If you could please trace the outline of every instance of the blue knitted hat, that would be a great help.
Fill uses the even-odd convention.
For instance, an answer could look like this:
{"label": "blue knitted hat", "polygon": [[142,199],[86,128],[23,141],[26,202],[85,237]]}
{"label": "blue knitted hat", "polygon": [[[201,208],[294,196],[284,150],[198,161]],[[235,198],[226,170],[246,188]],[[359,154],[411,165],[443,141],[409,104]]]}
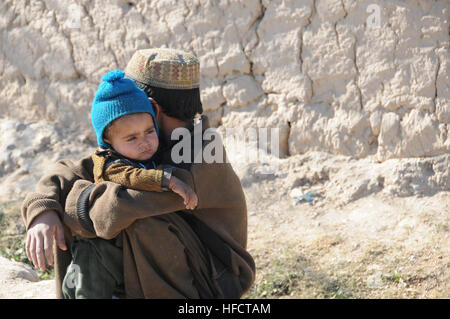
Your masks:
{"label": "blue knitted hat", "polygon": [[103,134],[107,125],[116,119],[124,115],[143,112],[150,113],[153,118],[156,131],[159,137],[159,133],[155,113],[153,107],[145,92],[136,86],[133,80],[124,77],[124,72],[118,69],[110,72],[104,75],[94,98],[91,111],[91,120],[97,136],[97,142],[100,147],[108,148],[112,147],[103,140]]}

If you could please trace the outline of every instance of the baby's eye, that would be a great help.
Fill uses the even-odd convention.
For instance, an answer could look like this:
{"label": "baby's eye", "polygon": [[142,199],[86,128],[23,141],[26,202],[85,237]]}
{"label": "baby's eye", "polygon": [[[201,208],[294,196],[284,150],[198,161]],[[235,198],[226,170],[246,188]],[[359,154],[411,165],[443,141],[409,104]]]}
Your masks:
{"label": "baby's eye", "polygon": [[150,129],[146,131],[147,134],[151,134],[155,131],[152,129]]}
{"label": "baby's eye", "polygon": [[129,142],[130,142],[136,139],[135,137],[131,137],[126,140]]}

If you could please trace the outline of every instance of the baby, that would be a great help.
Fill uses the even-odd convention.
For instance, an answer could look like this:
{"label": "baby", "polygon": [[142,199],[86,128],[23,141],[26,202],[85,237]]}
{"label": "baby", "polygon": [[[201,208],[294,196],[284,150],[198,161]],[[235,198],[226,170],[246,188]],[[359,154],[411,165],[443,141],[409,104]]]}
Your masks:
{"label": "baby", "polygon": [[194,209],[197,204],[197,196],[189,186],[171,174],[171,168],[156,169],[156,163],[152,159],[158,149],[159,143],[157,122],[153,108],[145,93],[138,88],[131,79],[124,78],[124,72],[120,70],[110,72],[102,77],[103,81],[100,85],[93,103],[91,115],[92,122],[97,135],[97,142],[101,148],[93,154],[95,182],[111,181],[132,189],[152,191],[158,191],[171,190],[182,197],[187,209]]}
{"label": "baby", "polygon": [[[181,196],[187,209],[194,209],[198,201],[197,196],[191,187],[172,175],[172,167],[157,168],[154,158],[159,146],[157,121],[152,105],[146,94],[136,86],[132,80],[124,77],[124,71],[116,70],[108,73],[102,77],[103,82],[99,86],[94,99],[91,112],[91,120],[97,136],[97,142],[100,148],[92,155],[94,165],[93,172],[95,183],[110,181],[132,189],[151,191],[172,191]],[[97,238],[84,238],[76,236],[72,244],[72,260],[67,269],[62,288],[64,297],[70,299],[91,299],[120,297],[123,292],[123,274],[113,271],[122,268],[122,254],[120,234],[119,238],[108,240]],[[102,258],[90,258],[94,253]],[[108,263],[96,262],[96,260],[108,261]]]}

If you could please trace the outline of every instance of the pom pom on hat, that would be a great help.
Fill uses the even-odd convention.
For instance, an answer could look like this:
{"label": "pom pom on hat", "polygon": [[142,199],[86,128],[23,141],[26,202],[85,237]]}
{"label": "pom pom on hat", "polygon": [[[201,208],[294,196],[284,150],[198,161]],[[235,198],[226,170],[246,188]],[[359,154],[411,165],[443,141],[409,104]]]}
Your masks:
{"label": "pom pom on hat", "polygon": [[115,82],[113,81],[119,80],[124,78],[125,74],[122,70],[118,69],[117,70],[111,71],[106,74],[102,76],[102,81],[111,82]]}
{"label": "pom pom on hat", "polygon": [[133,80],[126,78],[123,71],[118,69],[109,72],[101,77],[103,81],[100,84],[94,98],[91,111],[91,120],[97,136],[97,142],[100,147],[108,148],[112,147],[103,140],[104,131],[107,125],[116,119],[127,114],[140,113],[150,113],[153,118],[155,129],[159,136],[159,131],[154,110],[152,105],[146,94],[141,89],[137,87]]}

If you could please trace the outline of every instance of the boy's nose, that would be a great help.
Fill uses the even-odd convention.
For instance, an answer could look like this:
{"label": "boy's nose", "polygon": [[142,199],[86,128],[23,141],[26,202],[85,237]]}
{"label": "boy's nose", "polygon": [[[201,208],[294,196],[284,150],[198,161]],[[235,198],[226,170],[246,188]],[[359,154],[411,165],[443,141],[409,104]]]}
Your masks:
{"label": "boy's nose", "polygon": [[151,144],[151,141],[146,139],[142,139],[139,144],[139,148],[142,149],[146,149],[150,148]]}
{"label": "boy's nose", "polygon": [[143,140],[139,143],[139,147],[142,148],[147,147],[149,144],[147,141]]}

